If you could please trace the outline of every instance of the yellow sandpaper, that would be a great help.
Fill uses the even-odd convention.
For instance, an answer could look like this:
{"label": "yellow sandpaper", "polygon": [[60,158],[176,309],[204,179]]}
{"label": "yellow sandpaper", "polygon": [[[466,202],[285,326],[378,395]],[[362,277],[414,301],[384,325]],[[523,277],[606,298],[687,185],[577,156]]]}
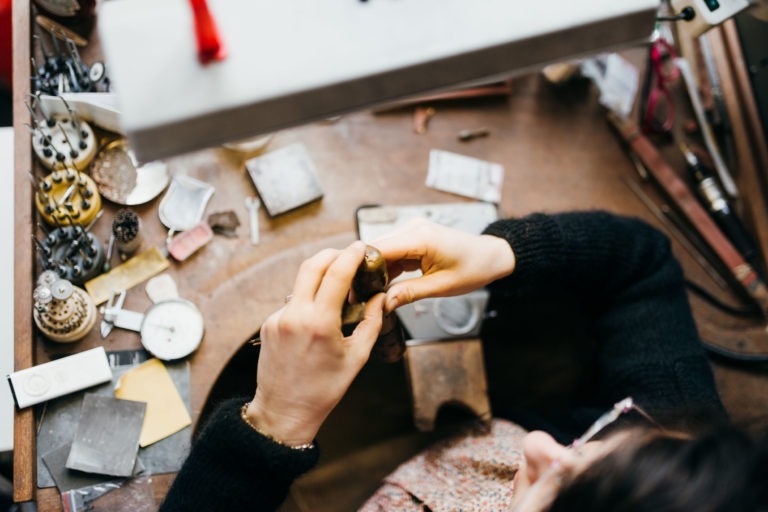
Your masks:
{"label": "yellow sandpaper", "polygon": [[122,290],[127,290],[138,284],[163,271],[169,267],[169,263],[158,247],[153,247],[127,260],[110,271],[94,278],[85,283],[85,288],[94,300],[95,304],[98,305],[108,300],[113,291]]}
{"label": "yellow sandpaper", "polygon": [[186,407],[164,364],[157,359],[153,358],[138,366],[128,371],[119,379],[115,392],[117,398],[143,402],[147,404],[139,443],[142,448],[173,434],[191,424],[191,419]]}

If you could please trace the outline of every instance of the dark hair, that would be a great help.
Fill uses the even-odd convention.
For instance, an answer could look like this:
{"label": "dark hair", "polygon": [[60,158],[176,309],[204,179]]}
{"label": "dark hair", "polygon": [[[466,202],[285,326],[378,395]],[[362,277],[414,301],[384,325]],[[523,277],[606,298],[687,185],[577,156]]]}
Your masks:
{"label": "dark hair", "polygon": [[709,512],[731,511],[748,512],[768,511],[768,436],[756,441],[740,430],[728,427],[691,438],[666,434],[662,432],[632,432],[634,438],[621,449],[613,451],[594,463],[563,486],[549,509],[550,512],[576,511],[605,512]]}

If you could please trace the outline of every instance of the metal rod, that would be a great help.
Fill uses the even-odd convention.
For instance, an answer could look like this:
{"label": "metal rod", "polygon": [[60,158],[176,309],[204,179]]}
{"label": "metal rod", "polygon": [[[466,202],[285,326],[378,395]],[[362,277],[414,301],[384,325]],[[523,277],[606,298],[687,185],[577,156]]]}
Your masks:
{"label": "metal rod", "polygon": [[38,91],[34,94],[28,93],[28,94],[34,101],[35,106],[39,109],[44,118],[46,122],[47,126],[51,127],[55,125],[55,121],[51,115],[46,110],[43,106],[42,101],[40,97],[41,93],[42,92]]}
{"label": "metal rod", "polygon": [[25,101],[24,103],[31,115],[36,125],[37,125],[42,122],[41,121],[33,108],[29,103]]}
{"label": "metal rod", "polygon": [[103,213],[103,209],[101,210],[99,210],[99,211],[91,222],[85,227],[84,232],[88,233],[98,220],[102,217]]}
{"label": "metal rod", "polygon": [[640,187],[636,182],[625,177],[623,177],[624,182],[648,209],[661,221],[672,236],[691,256],[702,268],[716,284],[725,290],[730,290],[726,282],[715,269],[692,244],[690,240],[682,234],[680,230],[664,212],[653,201]]}
{"label": "metal rod", "polygon": [[44,258],[49,258],[51,254],[51,249],[45,246],[33,235],[31,235],[31,237],[33,241],[35,246]]}
{"label": "metal rod", "polygon": [[74,165],[74,159],[79,156],[79,152],[70,140],[62,124],[57,125],[64,136],[66,142],[70,148],[70,157],[73,161]]}
{"label": "metal rod", "polygon": [[81,128],[81,121],[77,113],[70,105],[65,98],[59,95],[59,99],[64,103],[65,107],[70,115],[70,118],[75,129],[77,134],[79,148],[82,150],[86,149],[87,145],[83,139],[85,135]]}
{"label": "metal rod", "polygon": [[63,196],[56,202],[57,209],[61,207],[63,204],[67,202],[74,191],[75,187],[75,185],[71,185],[67,190]]}

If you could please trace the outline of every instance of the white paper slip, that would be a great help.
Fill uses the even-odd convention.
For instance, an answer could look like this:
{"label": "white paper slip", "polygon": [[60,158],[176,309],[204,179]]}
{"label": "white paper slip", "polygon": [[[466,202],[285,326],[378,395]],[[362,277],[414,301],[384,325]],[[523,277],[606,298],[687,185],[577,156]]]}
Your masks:
{"label": "white paper slip", "polygon": [[639,81],[639,72],[631,63],[616,53],[604,54],[583,62],[581,68],[583,74],[593,80],[600,92],[600,103],[607,108],[624,117],[630,116],[636,98]]}
{"label": "white paper slip", "polygon": [[428,187],[492,203],[499,203],[501,198],[501,188],[503,180],[504,170],[503,165],[441,150],[432,150],[430,154],[429,167],[426,183]]}

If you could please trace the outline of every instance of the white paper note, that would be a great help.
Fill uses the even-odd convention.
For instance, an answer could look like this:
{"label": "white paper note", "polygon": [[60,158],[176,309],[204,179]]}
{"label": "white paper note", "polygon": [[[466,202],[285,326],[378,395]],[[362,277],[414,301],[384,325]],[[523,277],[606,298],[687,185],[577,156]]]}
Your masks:
{"label": "white paper note", "polygon": [[503,180],[504,170],[502,165],[442,150],[434,150],[430,151],[429,169],[425,185],[435,189],[498,204],[501,198],[501,188]]}

